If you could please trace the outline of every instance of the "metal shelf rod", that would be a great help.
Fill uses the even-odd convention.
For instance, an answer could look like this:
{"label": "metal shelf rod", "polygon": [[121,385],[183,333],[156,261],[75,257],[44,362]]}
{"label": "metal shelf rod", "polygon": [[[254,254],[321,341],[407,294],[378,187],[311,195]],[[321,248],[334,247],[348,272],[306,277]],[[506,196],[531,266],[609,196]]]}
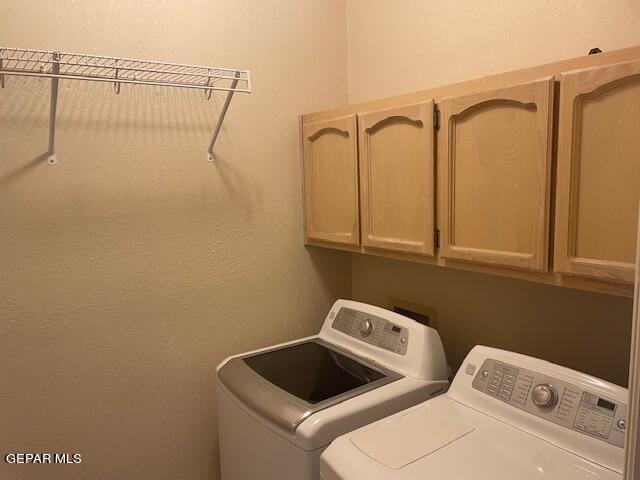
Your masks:
{"label": "metal shelf rod", "polygon": [[[115,71],[118,70],[122,73],[125,72],[140,72],[146,75],[154,74],[167,75],[181,75],[191,77],[197,77],[225,80],[231,80],[235,79],[235,76],[220,75],[221,74],[202,72],[180,72],[176,70],[165,70],[146,68],[129,68],[125,66],[114,66],[87,64],[75,63],[69,63],[59,62],[60,67],[72,66],[87,69],[92,69],[113,70],[115,75]],[[45,70],[41,70],[37,72],[32,71],[36,69],[25,68],[25,70],[13,69],[5,69],[6,72],[13,71],[18,74],[27,71],[32,70],[31,73],[35,73],[43,75],[48,75],[52,74]],[[63,71],[62,75],[66,75],[63,67]],[[84,75],[77,75],[80,77],[84,77]]]}
{"label": "metal shelf rod", "polygon": [[[139,60],[121,57],[98,56],[73,53],[60,53],[58,61],[62,65],[94,66],[108,68],[114,67],[131,68],[136,67],[127,67],[127,65],[144,65],[150,68],[154,66],[173,68],[172,72],[178,69],[187,69],[190,71],[198,71],[205,72],[212,71],[228,73],[228,78],[233,79],[238,70],[229,68],[202,66],[174,63]],[[54,52],[42,50],[30,50],[0,47],[0,55],[3,54],[13,62],[30,63],[50,63],[49,59]],[[89,60],[95,60],[96,63],[89,63]],[[154,71],[160,70],[155,67]],[[87,63],[80,63],[83,61]]]}
{"label": "metal shelf rod", "polygon": [[[168,82],[160,82],[128,79],[119,77],[107,78],[87,76],[81,76],[65,74],[53,74],[29,72],[20,72],[3,69],[0,78],[4,75],[11,76],[20,76],[44,78],[52,78],[74,80],[90,81],[133,84],[139,84],[153,86],[185,88],[189,89],[202,90],[231,91],[245,93],[251,93],[251,90],[246,88],[239,88],[216,86],[214,84],[204,85],[185,84]],[[233,79],[232,86],[235,81],[238,79]]]}

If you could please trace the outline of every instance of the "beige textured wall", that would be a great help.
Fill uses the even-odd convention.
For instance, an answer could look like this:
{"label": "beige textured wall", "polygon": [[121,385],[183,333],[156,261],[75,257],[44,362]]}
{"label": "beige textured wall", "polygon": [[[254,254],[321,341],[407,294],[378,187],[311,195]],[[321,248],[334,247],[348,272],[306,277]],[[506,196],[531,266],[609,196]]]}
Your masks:
{"label": "beige textured wall", "polygon": [[[475,2],[463,0],[445,1],[404,0],[398,3],[380,0],[348,0],[347,7],[348,80],[350,104],[583,55],[592,47],[610,50],[640,44],[640,2],[630,0],[614,2],[591,0],[517,2],[502,0]],[[457,367],[473,344],[482,343],[534,355],[594,374],[621,384],[627,384],[632,300],[575,291],[483,275],[353,255],[353,298],[385,306],[390,296],[438,308],[441,333],[451,365]]]}
{"label": "beige textured wall", "polygon": [[394,95],[583,55],[593,47],[599,47],[604,51],[640,44],[640,2],[633,0],[604,1],[600,0],[544,0],[528,1],[506,0],[449,0],[445,1],[425,0],[347,0],[349,103],[355,103],[385,96]]}
{"label": "beige textured wall", "polygon": [[202,92],[126,86],[116,97],[110,84],[61,82],[58,127],[59,166],[51,168],[41,161],[47,143],[48,81],[9,78],[0,98],[0,452],[77,452],[83,455],[80,466],[9,466],[0,460],[0,479],[214,479],[218,477],[214,382],[216,364],[227,355],[316,332],[330,303],[340,296],[350,296],[350,261],[343,253],[303,248],[300,168],[297,115],[346,103],[345,9],[343,0],[230,0],[178,2],[158,1],[64,1],[4,0],[0,20],[0,44],[248,68],[253,73],[254,93],[235,96],[216,148],[217,163],[206,163],[205,151],[223,96],[207,103]]}
{"label": "beige textured wall", "polygon": [[542,358],[610,380],[619,384],[627,385],[630,341],[632,303],[630,299],[556,287],[478,273],[433,267],[381,258],[353,255],[353,297],[357,300],[388,307],[390,298],[397,298],[410,302],[435,308],[438,312],[438,327],[450,365],[456,369],[472,347],[481,344],[514,351]]}

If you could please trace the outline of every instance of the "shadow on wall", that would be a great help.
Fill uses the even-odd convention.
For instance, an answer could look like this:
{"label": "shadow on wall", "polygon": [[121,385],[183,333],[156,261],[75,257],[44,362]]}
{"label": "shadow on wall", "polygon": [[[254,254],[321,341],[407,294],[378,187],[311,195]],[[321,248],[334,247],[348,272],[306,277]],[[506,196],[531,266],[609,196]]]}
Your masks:
{"label": "shadow on wall", "polygon": [[470,349],[477,344],[481,344],[514,351],[548,360],[623,385],[627,385],[632,309],[632,299],[539,284],[501,277],[366,256],[353,255],[353,299],[376,304],[388,309],[391,297],[438,309],[438,329],[442,338],[450,365],[456,370]]}
{"label": "shadow on wall", "polygon": [[[215,162],[207,162],[205,154],[224,96],[215,94],[209,102],[200,91],[144,86],[123,86],[120,94],[116,95],[110,83],[67,81],[60,81],[56,133],[56,150],[59,156],[59,165],[52,167],[46,164],[49,114],[50,80],[7,76],[5,89],[0,89],[0,187],[8,195],[39,187],[48,189],[47,201],[50,206],[67,207],[77,214],[93,214],[91,204],[112,203],[111,209],[124,208],[136,201],[140,215],[152,213],[156,201],[176,199],[164,206],[177,212],[192,204],[193,209],[203,206],[205,210],[222,205],[240,215],[244,223],[253,223],[256,205],[261,204],[263,194],[260,181],[248,166],[251,160],[242,139],[232,134],[232,129],[223,128],[215,148]],[[71,205],[61,205],[70,195],[74,197]]]}
{"label": "shadow on wall", "polygon": [[40,165],[45,164],[47,160],[47,155],[48,154],[44,153],[37,156],[31,160],[26,162],[18,167],[12,169],[8,167],[7,172],[0,175],[0,189],[4,186],[16,181],[21,177],[28,174],[30,170],[34,169]]}
{"label": "shadow on wall", "polygon": [[347,299],[351,299],[351,264],[350,253],[317,247],[307,246],[306,250],[317,274],[317,277],[326,295],[330,298],[338,298],[348,292],[349,295]]}

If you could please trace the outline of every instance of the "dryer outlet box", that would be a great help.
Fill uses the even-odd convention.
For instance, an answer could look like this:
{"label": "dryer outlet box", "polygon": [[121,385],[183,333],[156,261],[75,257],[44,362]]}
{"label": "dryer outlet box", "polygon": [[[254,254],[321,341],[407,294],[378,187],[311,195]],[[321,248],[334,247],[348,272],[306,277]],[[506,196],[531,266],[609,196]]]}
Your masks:
{"label": "dryer outlet box", "polygon": [[438,311],[434,308],[413,303],[391,297],[389,300],[389,309],[396,313],[403,315],[431,328],[438,329]]}

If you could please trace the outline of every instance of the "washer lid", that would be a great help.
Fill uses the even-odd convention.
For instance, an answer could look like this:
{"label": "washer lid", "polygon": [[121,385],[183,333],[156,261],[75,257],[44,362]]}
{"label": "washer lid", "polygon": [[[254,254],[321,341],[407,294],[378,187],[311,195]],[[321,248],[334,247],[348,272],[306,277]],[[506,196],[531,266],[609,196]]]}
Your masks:
{"label": "washer lid", "polygon": [[351,438],[352,443],[368,456],[388,467],[394,469],[399,469],[444,447],[464,436],[474,431],[473,427],[440,410],[429,407],[427,402],[425,407],[419,410],[415,410],[399,416],[394,421],[382,422],[377,426]]}
{"label": "washer lid", "polygon": [[218,377],[223,387],[251,412],[255,413],[271,424],[289,433],[294,433],[298,426],[313,413],[402,378],[402,376],[342,350],[320,339],[314,339],[242,357],[234,358],[221,367],[218,372]]}
{"label": "washer lid", "polygon": [[[445,394],[339,437],[321,455],[321,473],[326,480],[563,480],[622,480],[622,475],[605,467],[557,447],[548,442],[459,403]],[[377,431],[388,435],[377,435],[378,446],[357,440],[374,440],[366,437],[368,431]],[[420,438],[408,437],[400,441],[401,434],[416,435]],[[436,437],[438,441],[429,440],[429,435]],[[405,454],[399,449],[412,450]],[[413,429],[407,420],[415,424]],[[470,427],[472,431],[464,433]]]}

